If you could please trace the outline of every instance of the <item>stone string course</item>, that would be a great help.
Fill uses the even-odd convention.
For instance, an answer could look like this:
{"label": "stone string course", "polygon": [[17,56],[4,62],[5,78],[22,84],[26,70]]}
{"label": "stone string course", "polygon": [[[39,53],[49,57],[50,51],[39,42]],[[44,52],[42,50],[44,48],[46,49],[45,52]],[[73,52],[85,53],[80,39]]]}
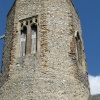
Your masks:
{"label": "stone string course", "polygon": [[[13,6],[8,14],[7,23],[6,35],[4,47],[3,59],[2,74],[0,78],[1,85],[0,92],[0,100],[89,100],[89,96],[90,96],[88,79],[86,63],[85,61],[84,46],[82,38],[82,34],[79,17],[73,5],[71,0],[16,0]],[[20,28],[19,21],[33,16],[38,16],[38,26],[37,47],[37,53],[33,54],[29,54],[25,56],[21,57],[19,53],[20,49]],[[77,58],[76,45],[75,36],[75,32],[78,31],[80,35],[82,43],[82,65],[79,64]]]}

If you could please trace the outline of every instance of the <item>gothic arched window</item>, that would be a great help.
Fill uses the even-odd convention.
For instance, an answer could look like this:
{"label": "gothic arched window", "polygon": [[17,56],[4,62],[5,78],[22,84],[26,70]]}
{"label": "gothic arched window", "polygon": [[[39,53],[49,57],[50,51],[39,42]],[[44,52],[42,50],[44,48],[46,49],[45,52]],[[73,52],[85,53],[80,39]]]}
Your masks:
{"label": "gothic arched window", "polygon": [[76,35],[76,40],[77,52],[77,57],[78,61],[82,66],[82,44],[81,39],[78,31]]}
{"label": "gothic arched window", "polygon": [[25,53],[26,49],[25,51],[26,47],[26,40],[27,30],[26,26],[23,26],[23,29],[21,31],[21,36],[20,49],[21,49],[20,52],[21,56],[24,56],[26,52]]}
{"label": "gothic arched window", "polygon": [[24,19],[20,21],[21,25],[20,28],[21,26],[21,34],[20,38],[21,36],[20,45],[20,56],[28,55],[28,54],[32,53],[36,53],[37,51],[37,25],[38,19],[37,21],[37,16],[35,16],[31,18]]}

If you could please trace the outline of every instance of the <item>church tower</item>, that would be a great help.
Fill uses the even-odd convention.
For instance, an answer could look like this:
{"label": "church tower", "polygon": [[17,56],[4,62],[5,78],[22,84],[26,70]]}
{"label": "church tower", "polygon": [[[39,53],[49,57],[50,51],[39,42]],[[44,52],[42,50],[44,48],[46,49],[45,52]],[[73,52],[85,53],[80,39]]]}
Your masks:
{"label": "church tower", "polygon": [[7,22],[5,38],[3,54],[2,63],[2,73],[0,77],[1,86],[0,91],[0,100],[89,100],[89,91],[88,74],[86,64],[86,60],[84,51],[84,47],[79,17],[71,0],[15,0],[13,5],[7,16]]}

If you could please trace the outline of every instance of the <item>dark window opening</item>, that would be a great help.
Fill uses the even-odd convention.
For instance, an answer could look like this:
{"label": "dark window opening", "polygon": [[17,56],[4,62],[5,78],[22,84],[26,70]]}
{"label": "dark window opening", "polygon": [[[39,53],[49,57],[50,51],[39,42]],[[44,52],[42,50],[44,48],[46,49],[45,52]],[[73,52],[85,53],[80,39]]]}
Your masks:
{"label": "dark window opening", "polygon": [[82,44],[80,36],[78,32],[77,33],[76,39],[77,51],[78,57],[78,61],[82,66]]}
{"label": "dark window opening", "polygon": [[28,25],[28,21],[26,21],[26,25]]}
{"label": "dark window opening", "polygon": [[23,23],[21,23],[21,27],[23,27]]}
{"label": "dark window opening", "polygon": [[35,19],[36,24],[37,23],[37,19]]}
{"label": "dark window opening", "polygon": [[30,20],[30,23],[32,23],[32,20]]}

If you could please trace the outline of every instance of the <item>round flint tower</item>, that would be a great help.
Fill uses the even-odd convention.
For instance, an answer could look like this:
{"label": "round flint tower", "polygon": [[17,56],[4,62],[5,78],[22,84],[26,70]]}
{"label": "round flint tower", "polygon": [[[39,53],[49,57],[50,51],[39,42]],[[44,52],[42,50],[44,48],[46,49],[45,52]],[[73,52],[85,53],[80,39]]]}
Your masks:
{"label": "round flint tower", "polygon": [[11,9],[8,14],[7,19],[7,24],[5,40],[4,46],[4,50],[2,64],[2,74],[0,78],[1,83],[0,94],[0,100],[88,100],[89,98],[89,91],[88,76],[87,71],[86,62],[82,37],[82,33],[80,23],[79,17],[77,13],[71,0],[15,0],[15,1]]}

